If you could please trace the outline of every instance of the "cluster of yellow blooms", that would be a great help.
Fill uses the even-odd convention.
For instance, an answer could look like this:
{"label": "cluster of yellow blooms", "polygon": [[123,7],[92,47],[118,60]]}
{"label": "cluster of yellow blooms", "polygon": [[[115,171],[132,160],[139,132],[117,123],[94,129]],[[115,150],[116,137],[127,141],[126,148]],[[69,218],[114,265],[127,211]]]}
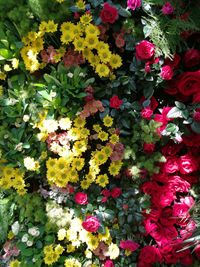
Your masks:
{"label": "cluster of yellow blooms", "polygon": [[[99,39],[100,32],[97,26],[92,24],[92,16],[89,14],[85,14],[80,17],[80,21],[76,24],[69,22],[64,22],[61,26],[61,41],[63,45],[68,45],[72,43],[76,52],[82,53],[83,57],[87,60],[94,69],[97,74],[101,77],[113,77],[112,70],[118,68],[122,65],[122,61],[121,57],[117,54],[111,53],[110,49],[108,44],[104,42]],[[38,59],[38,55],[44,48],[44,37],[45,33],[53,33],[57,31],[58,24],[51,20],[47,22],[44,21],[40,24],[38,32],[29,32],[22,40],[25,46],[21,50],[21,55],[24,61],[26,69],[32,72],[44,67],[46,63],[40,63]],[[65,50],[61,45],[61,48],[56,50],[56,53],[53,58],[54,58],[55,62],[59,62],[64,55]],[[78,1],[77,6],[84,8],[85,5],[83,1]]]}
{"label": "cluster of yellow blooms", "polygon": [[64,248],[59,244],[55,246],[51,245],[49,245],[44,247],[44,260],[45,264],[50,265],[51,265],[56,262],[57,262],[64,250]]}
{"label": "cluster of yellow blooms", "polygon": [[[84,175],[80,175],[85,178],[81,182],[82,189],[87,189],[94,182],[104,188],[109,182],[109,176],[105,173],[100,175],[101,166],[107,163],[108,165],[108,171],[111,176],[115,176],[118,175],[122,166],[122,161],[120,160],[110,162],[109,159],[114,149],[108,143],[115,145],[115,144],[119,142],[119,136],[115,133],[115,129],[110,127],[113,123],[113,119],[107,115],[103,120],[104,126],[109,129],[105,132],[99,124],[93,125],[94,135],[85,127],[86,121],[80,117],[76,117],[73,122],[66,118],[62,118],[62,127],[61,126],[60,121],[52,123],[46,123],[46,128],[42,124],[40,129],[42,129],[48,133],[52,130],[56,131],[58,127],[67,129],[67,137],[70,141],[70,146],[60,146],[56,144],[59,158],[50,158],[46,161],[47,173],[47,179],[50,185],[56,184],[59,187],[65,187],[69,183],[77,183],[79,180],[79,172],[81,172],[86,165],[88,171],[84,171]],[[104,144],[96,144],[96,151],[91,151],[91,148],[89,144],[91,137],[99,141]],[[90,153],[86,160],[83,156],[84,152]],[[64,125],[63,120],[65,120],[67,128]],[[54,128],[51,127],[54,123]]]}
{"label": "cluster of yellow blooms", "polygon": [[14,58],[10,60],[7,62],[11,62],[9,63],[4,64],[2,69],[0,69],[0,80],[5,80],[7,76],[7,74],[6,73],[18,68],[19,62],[20,61],[16,58]]}
{"label": "cluster of yellow blooms", "polygon": [[0,165],[0,188],[4,189],[8,189],[12,188],[16,189],[18,194],[20,195],[24,195],[26,192],[24,179],[24,173],[18,168],[12,168],[14,167]]}
{"label": "cluster of yellow blooms", "polygon": [[9,263],[9,267],[20,267],[20,262],[18,260],[14,260]]}
{"label": "cluster of yellow blooms", "polygon": [[[87,246],[85,253],[86,258],[91,259],[92,257],[92,252],[97,249],[101,242],[103,242],[107,248],[106,256],[107,256],[111,259],[116,259],[119,255],[119,248],[116,244],[112,243],[112,239],[108,228],[106,227],[105,234],[96,233],[96,234],[86,231],[82,226],[82,220],[78,218],[71,219],[70,227],[64,228],[59,228],[57,236],[59,241],[63,241],[67,243],[66,248],[66,253],[70,255],[72,253],[82,245],[85,243]],[[64,249],[61,245],[58,245],[53,250],[53,245],[49,245],[44,247],[44,256],[45,254],[44,260],[46,264],[50,265],[55,262],[59,259],[60,254],[56,252],[56,248],[59,246],[59,252],[63,253]],[[73,258],[67,258],[65,261],[65,267],[82,267],[81,263],[77,260]]]}
{"label": "cluster of yellow blooms", "polygon": [[82,53],[83,57],[88,60],[88,61],[95,71],[100,77],[106,77],[112,74],[111,69],[119,68],[122,64],[122,60],[120,56],[116,54],[112,54],[107,43],[99,40],[100,31],[97,26],[92,24],[92,16],[89,14],[85,14],[80,17],[80,22],[75,25],[71,22],[64,22],[61,26],[61,42],[66,45],[73,43],[75,51]]}

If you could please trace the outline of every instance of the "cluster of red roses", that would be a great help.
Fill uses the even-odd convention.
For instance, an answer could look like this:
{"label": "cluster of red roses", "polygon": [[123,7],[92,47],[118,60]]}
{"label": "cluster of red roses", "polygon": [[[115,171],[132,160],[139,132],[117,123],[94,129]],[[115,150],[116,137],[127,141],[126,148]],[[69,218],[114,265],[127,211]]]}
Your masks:
{"label": "cluster of red roses", "polygon": [[[147,237],[150,236],[155,240],[155,244],[151,246],[146,246],[141,249],[139,257],[138,267],[151,267],[154,263],[173,264],[179,262],[185,266],[191,266],[193,260],[190,249],[182,250],[183,246],[183,241],[191,236],[196,227],[196,223],[190,216],[189,212],[194,204],[194,200],[192,196],[190,196],[189,191],[192,185],[198,182],[198,172],[200,168],[200,135],[196,134],[192,134],[192,136],[183,136],[182,142],[176,144],[172,140],[162,148],[162,153],[166,159],[166,162],[160,164],[160,172],[152,176],[150,181],[145,182],[142,186],[142,191],[151,196],[151,208],[150,212],[146,211],[144,213],[144,225]],[[200,246],[195,249],[197,258],[200,259]]]}

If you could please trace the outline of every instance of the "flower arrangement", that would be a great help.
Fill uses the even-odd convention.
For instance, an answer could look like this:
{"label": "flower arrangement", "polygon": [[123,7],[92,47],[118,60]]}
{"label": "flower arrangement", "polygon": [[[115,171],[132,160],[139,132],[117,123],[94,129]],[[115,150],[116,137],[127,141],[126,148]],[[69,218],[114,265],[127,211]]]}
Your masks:
{"label": "flower arrangement", "polygon": [[198,3],[190,1],[138,0],[109,1],[21,0],[17,3],[0,1],[0,6],[4,11],[0,15],[0,159],[0,266],[11,267],[40,267],[44,266],[67,267],[108,267],[199,266],[200,255],[199,222],[199,214],[200,128],[200,46]]}

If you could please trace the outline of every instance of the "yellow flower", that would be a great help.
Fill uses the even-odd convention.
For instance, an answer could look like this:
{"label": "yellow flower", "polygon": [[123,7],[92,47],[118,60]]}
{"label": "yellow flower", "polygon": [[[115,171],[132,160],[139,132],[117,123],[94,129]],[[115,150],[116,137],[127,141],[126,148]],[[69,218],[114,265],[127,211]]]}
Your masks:
{"label": "yellow flower", "polygon": [[52,169],[56,166],[57,162],[57,159],[49,158],[46,162],[46,163],[47,168],[52,168]]}
{"label": "yellow flower", "polygon": [[11,62],[13,69],[17,69],[19,64],[19,60],[15,58],[13,58]]}
{"label": "yellow flower", "polygon": [[88,189],[91,184],[91,181],[90,181],[86,179],[85,179],[81,181],[81,188],[84,189]]}
{"label": "yellow flower", "polygon": [[84,58],[88,59],[92,54],[93,56],[93,54],[89,48],[85,48],[82,52],[82,53],[84,57]]}
{"label": "yellow flower", "polygon": [[128,256],[130,256],[132,253],[132,251],[127,249],[125,251],[125,255]]}
{"label": "yellow flower", "polygon": [[71,32],[74,26],[74,24],[70,22],[65,22],[61,24],[61,30],[63,33],[67,31],[67,32]]}
{"label": "yellow flower", "polygon": [[111,56],[111,52],[107,49],[102,49],[98,51],[98,54],[100,58],[101,62],[106,63],[108,63],[110,60]]}
{"label": "yellow flower", "polygon": [[35,158],[29,157],[25,157],[24,160],[24,166],[27,170],[34,171],[38,169],[40,167],[38,162],[33,159]]}
{"label": "yellow flower", "polygon": [[64,240],[66,236],[66,232],[67,233],[65,229],[63,228],[59,229],[59,230],[57,234],[59,242],[60,241]]}
{"label": "yellow flower", "polygon": [[98,247],[99,243],[99,241],[97,237],[91,234],[89,234],[88,237],[87,243],[88,247],[90,250],[94,250]]}
{"label": "yellow flower", "polygon": [[117,144],[115,143],[119,142],[119,135],[115,134],[112,134],[110,137],[110,142],[113,144]]}
{"label": "yellow flower", "polygon": [[105,163],[106,162],[108,158],[104,151],[102,149],[101,151],[97,151],[95,154],[94,159],[96,163],[100,165]]}
{"label": "yellow flower", "polygon": [[112,55],[109,61],[110,66],[114,69],[119,68],[122,64],[122,59],[119,55],[115,54],[112,54]]}
{"label": "yellow flower", "polygon": [[14,260],[10,262],[9,267],[20,267],[20,262],[18,260]]}
{"label": "yellow flower", "polygon": [[69,253],[74,252],[76,248],[74,248],[76,247],[71,244],[68,244],[67,247],[67,252]]}
{"label": "yellow flower", "polygon": [[81,267],[81,264],[77,259],[73,258],[69,258],[65,260],[65,267]]}
{"label": "yellow flower", "polygon": [[100,132],[102,129],[100,125],[99,124],[95,124],[94,123],[93,128],[96,132]]}
{"label": "yellow flower", "polygon": [[37,33],[32,31],[30,32],[28,32],[27,36],[30,42],[31,41],[32,42],[36,40],[37,36]]}
{"label": "yellow flower", "polygon": [[85,10],[85,1],[81,0],[79,0],[77,1],[75,6],[79,9],[81,10]]}
{"label": "yellow flower", "polygon": [[106,230],[104,234],[99,233],[98,235],[98,239],[101,241],[105,241],[109,239],[110,237],[110,233],[108,227],[106,227],[105,230]]}
{"label": "yellow flower", "polygon": [[96,183],[100,185],[101,187],[105,187],[109,182],[109,180],[107,174],[103,174],[105,175],[101,175],[97,176]]}
{"label": "yellow flower", "polygon": [[46,32],[50,33],[51,32],[52,33],[56,31],[57,31],[58,24],[54,23],[54,21],[53,20],[49,20],[47,23],[46,28]]}
{"label": "yellow flower", "polygon": [[109,170],[110,175],[115,176],[119,174],[121,166],[119,167],[114,163],[116,162],[112,162],[109,167],[108,172]]}
{"label": "yellow flower", "polygon": [[7,237],[10,241],[14,236],[15,236],[13,232],[11,231],[9,231]]}
{"label": "yellow flower", "polygon": [[72,164],[72,168],[73,168],[79,171],[83,169],[85,161],[84,158],[74,158]]}
{"label": "yellow flower", "polygon": [[88,138],[89,134],[90,136],[90,131],[89,130],[85,128],[80,128],[82,129],[78,130],[80,133],[80,135],[81,139],[85,139]]}
{"label": "yellow flower", "polygon": [[79,141],[76,141],[73,146],[73,150],[71,151],[75,152],[78,152],[80,154],[86,151],[87,149],[87,141],[83,140]]}
{"label": "yellow flower", "polygon": [[101,77],[107,77],[108,76],[110,71],[107,65],[103,64],[98,64],[96,67],[96,73]]}
{"label": "yellow flower", "polygon": [[108,140],[108,133],[107,133],[104,131],[100,131],[98,134],[98,138],[102,141],[104,141]]}
{"label": "yellow flower", "polygon": [[103,120],[104,125],[107,127],[111,127],[113,124],[113,118],[107,115],[106,115]]}
{"label": "yellow flower", "polygon": [[74,126],[78,128],[83,128],[85,126],[86,122],[86,120],[80,117],[78,117],[74,119]]}
{"label": "yellow flower", "polygon": [[[47,22],[43,21],[42,21],[39,26],[39,31],[45,33],[46,31],[47,26]],[[22,38],[22,40],[23,40],[23,39]],[[26,43],[26,40],[25,41]]]}
{"label": "yellow flower", "polygon": [[107,157],[111,157],[109,156],[111,155],[113,150],[112,149],[111,147],[107,145],[108,146],[103,147],[102,150],[107,156]]}
{"label": "yellow flower", "polygon": [[79,176],[77,171],[73,169],[72,169],[68,171],[67,175],[68,179],[71,183],[75,183],[79,181]]}
{"label": "yellow flower", "polygon": [[56,165],[56,169],[60,171],[66,170],[64,169],[68,167],[68,162],[66,158],[62,157],[61,157],[57,160]]}
{"label": "yellow flower", "polygon": [[5,64],[3,69],[4,69],[5,72],[8,72],[12,70],[12,68],[8,65],[10,64]]}
{"label": "yellow flower", "polygon": [[88,14],[85,14],[81,16],[80,21],[83,25],[88,25],[92,20],[92,15]]}
{"label": "yellow flower", "polygon": [[88,48],[92,49],[96,48],[97,45],[99,41],[97,36],[93,34],[87,34],[85,40],[85,46],[89,47]]}
{"label": "yellow flower", "polygon": [[5,80],[6,78],[6,74],[0,71],[0,80]]}
{"label": "yellow flower", "polygon": [[103,50],[109,50],[109,45],[108,44],[101,41],[100,41],[97,46],[96,48],[98,51]]}
{"label": "yellow flower", "polygon": [[88,34],[92,34],[97,36],[101,33],[100,32],[97,26],[93,25],[94,24],[90,24],[86,26],[85,33]]}
{"label": "yellow flower", "polygon": [[75,38],[73,42],[74,46],[76,51],[83,51],[85,47],[85,42],[84,38],[78,37],[79,38]]}
{"label": "yellow flower", "polygon": [[73,39],[73,35],[69,32],[71,31],[67,31],[63,32],[63,34],[61,35],[61,39],[60,39],[63,44],[67,44],[71,42]]}
{"label": "yellow flower", "polygon": [[58,245],[56,245],[55,249],[55,253],[59,255],[61,255],[64,251],[63,245],[62,247],[59,243]]}
{"label": "yellow flower", "polygon": [[110,259],[115,259],[119,256],[119,252],[120,252],[119,248],[116,244],[112,243],[111,243],[109,247],[108,253],[110,257]]}
{"label": "yellow flower", "polygon": [[100,61],[100,58],[96,55],[95,55],[91,52],[87,59],[92,66],[95,67],[97,66],[95,65],[98,65]]}
{"label": "yellow flower", "polygon": [[37,38],[32,44],[32,46],[35,50],[36,48],[36,51],[41,51],[44,47],[43,46],[44,42],[43,38],[39,38],[41,37]]}

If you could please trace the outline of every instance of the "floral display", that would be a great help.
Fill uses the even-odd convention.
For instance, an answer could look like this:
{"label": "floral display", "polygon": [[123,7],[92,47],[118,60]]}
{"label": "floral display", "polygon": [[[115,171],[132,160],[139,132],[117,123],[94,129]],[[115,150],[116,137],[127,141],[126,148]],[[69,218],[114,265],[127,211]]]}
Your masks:
{"label": "floral display", "polygon": [[0,266],[5,267],[154,267],[168,267],[199,266],[200,258],[200,222],[199,217],[200,171],[200,26],[198,1],[174,0],[125,0],[121,1],[85,0],[68,1],[64,0],[28,0],[10,1],[0,0],[0,52],[0,234]]}

